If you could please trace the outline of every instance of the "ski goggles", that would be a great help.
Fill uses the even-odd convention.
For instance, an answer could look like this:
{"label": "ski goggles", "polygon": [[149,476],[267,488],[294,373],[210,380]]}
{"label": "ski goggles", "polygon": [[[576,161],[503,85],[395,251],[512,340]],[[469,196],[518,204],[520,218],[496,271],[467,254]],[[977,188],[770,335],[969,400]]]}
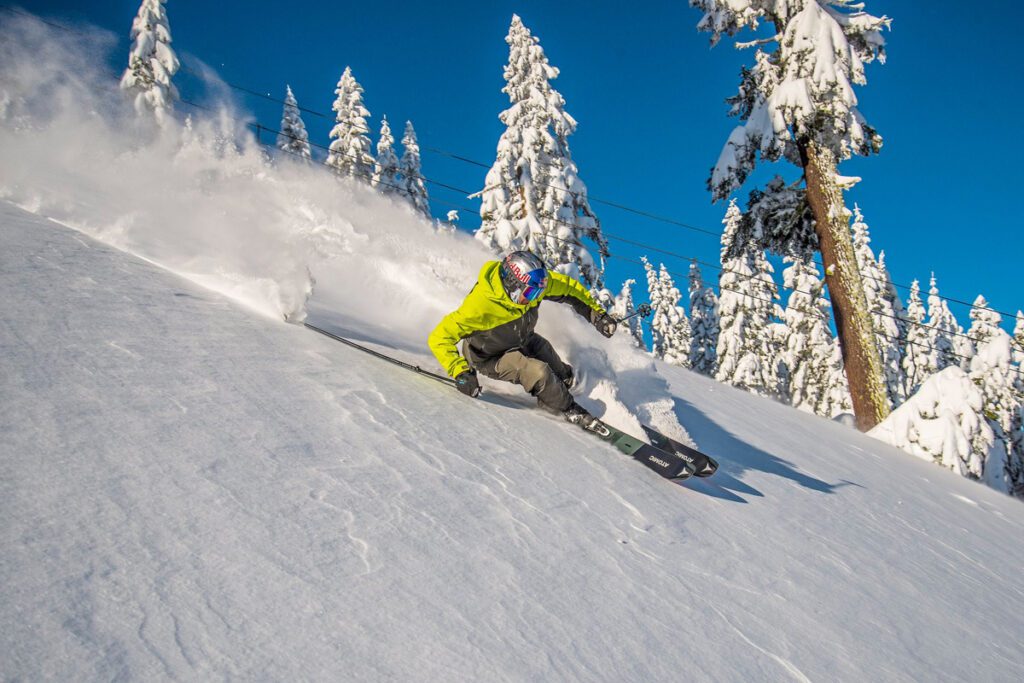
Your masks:
{"label": "ski goggles", "polygon": [[537,300],[546,288],[548,283],[548,278],[545,270],[539,269],[529,273],[528,278],[532,284],[528,285],[517,291],[519,295],[512,297],[515,302],[521,305],[524,305]]}

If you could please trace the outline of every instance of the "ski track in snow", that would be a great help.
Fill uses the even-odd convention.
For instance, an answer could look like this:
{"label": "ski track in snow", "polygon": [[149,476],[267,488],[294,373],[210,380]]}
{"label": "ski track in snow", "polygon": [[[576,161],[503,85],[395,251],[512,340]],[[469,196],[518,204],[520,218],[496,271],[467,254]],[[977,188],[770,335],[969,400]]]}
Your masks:
{"label": "ski track in snow", "polygon": [[[611,681],[730,680],[1020,680],[1024,666],[1017,635],[1024,631],[1024,595],[1018,585],[1024,515],[1019,503],[837,425],[661,365],[650,379],[658,410],[670,410],[723,466],[713,479],[674,484],[539,411],[513,388],[493,386],[479,402],[301,329],[266,319],[157,267],[0,203],[0,282],[8,305],[0,314],[4,445],[0,462],[0,583],[0,679],[606,680]],[[636,369],[626,390],[601,396],[641,407],[645,368]],[[611,366],[599,364],[585,370],[587,392],[598,387]],[[423,359],[410,338],[399,352]]]}

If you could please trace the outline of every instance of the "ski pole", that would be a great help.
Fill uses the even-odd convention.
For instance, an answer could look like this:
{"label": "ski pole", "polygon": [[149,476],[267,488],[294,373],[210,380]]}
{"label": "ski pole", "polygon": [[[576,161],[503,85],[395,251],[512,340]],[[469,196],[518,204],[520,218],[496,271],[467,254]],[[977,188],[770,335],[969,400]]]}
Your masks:
{"label": "ski pole", "polygon": [[417,373],[454,387],[455,385],[455,380],[426,370],[416,365],[410,364],[356,343],[343,337],[339,336],[304,321],[304,326],[336,341],[340,342],[358,350]]}
{"label": "ski pole", "polygon": [[647,317],[651,312],[651,307],[647,304],[641,304],[635,312],[618,320],[617,323],[622,323],[638,315],[642,317]]}

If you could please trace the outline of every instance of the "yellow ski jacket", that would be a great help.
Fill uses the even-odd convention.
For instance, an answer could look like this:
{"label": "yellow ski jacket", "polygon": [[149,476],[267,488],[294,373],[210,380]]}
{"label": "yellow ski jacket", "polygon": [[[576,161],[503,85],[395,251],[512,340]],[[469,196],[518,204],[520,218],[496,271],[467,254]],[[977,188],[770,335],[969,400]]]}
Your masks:
{"label": "yellow ski jacket", "polygon": [[454,377],[470,368],[470,363],[458,352],[457,344],[466,338],[467,353],[478,359],[492,358],[524,345],[533,332],[539,315],[538,307],[545,298],[573,306],[577,313],[592,322],[605,312],[579,281],[560,273],[548,270],[548,285],[536,300],[524,305],[515,304],[505,292],[500,279],[500,261],[489,261],[482,267],[477,282],[458,309],[444,317],[428,337],[428,345],[449,376]]}

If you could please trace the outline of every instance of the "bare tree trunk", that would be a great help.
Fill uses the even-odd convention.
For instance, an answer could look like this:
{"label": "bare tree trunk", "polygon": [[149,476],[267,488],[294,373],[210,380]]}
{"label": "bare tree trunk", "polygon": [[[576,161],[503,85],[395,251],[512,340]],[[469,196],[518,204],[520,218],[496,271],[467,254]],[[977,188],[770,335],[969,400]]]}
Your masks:
{"label": "bare tree trunk", "polygon": [[816,221],[816,230],[825,267],[825,273],[858,429],[866,431],[882,421],[890,411],[884,380],[881,359],[876,343],[872,322],[856,258],[841,191],[835,181],[836,163],[832,152],[812,142],[803,142],[800,147],[807,188],[807,199]]}

